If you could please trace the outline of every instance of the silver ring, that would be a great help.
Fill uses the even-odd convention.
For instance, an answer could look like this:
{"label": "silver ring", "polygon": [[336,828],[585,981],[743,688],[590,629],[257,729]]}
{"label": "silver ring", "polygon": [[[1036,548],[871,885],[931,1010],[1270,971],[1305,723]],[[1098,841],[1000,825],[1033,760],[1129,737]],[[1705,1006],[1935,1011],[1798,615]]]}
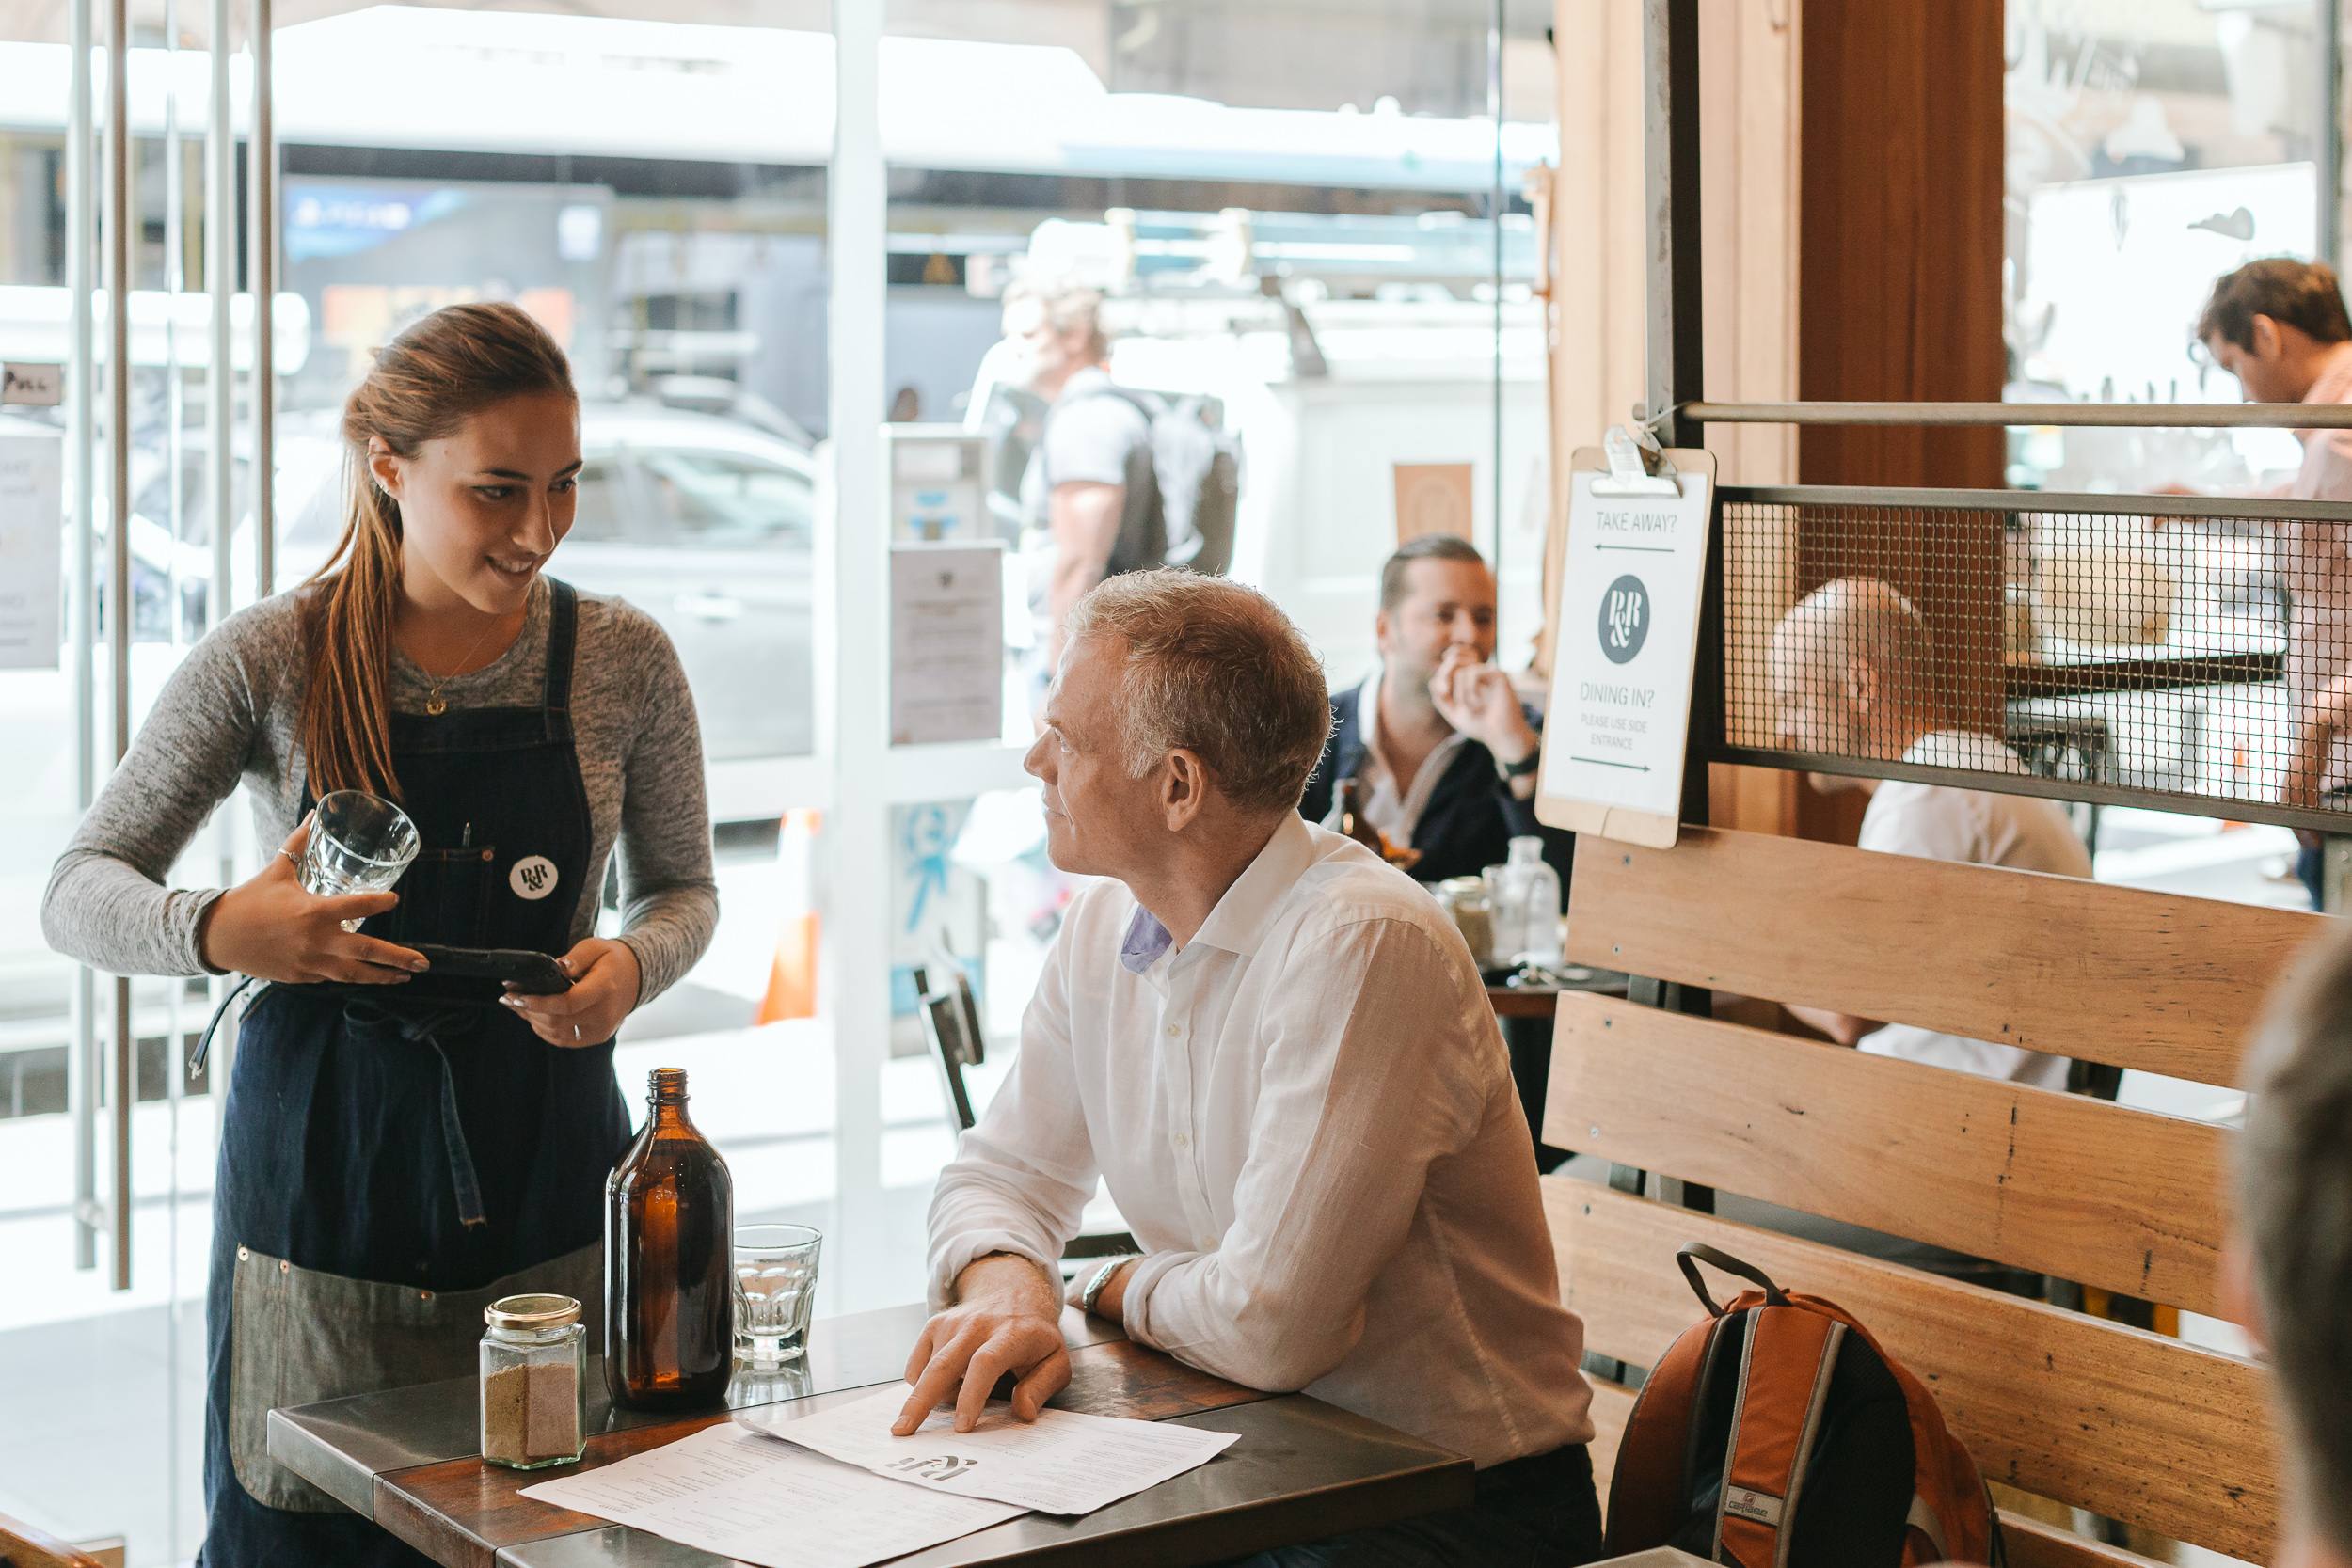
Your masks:
{"label": "silver ring", "polygon": [[576,1040],[581,1038],[581,1028],[575,1022],[572,1032]]}

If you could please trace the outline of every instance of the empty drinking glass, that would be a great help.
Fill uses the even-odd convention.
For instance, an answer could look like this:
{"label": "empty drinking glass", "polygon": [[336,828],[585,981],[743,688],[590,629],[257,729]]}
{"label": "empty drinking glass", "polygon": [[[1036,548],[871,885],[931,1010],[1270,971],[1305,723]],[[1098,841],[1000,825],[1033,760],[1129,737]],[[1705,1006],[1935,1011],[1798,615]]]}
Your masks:
{"label": "empty drinking glass", "polygon": [[[296,870],[306,890],[321,897],[389,891],[418,854],[421,840],[414,823],[398,806],[364,791],[347,790],[328,794],[317,803],[308,843]],[[344,930],[357,932],[361,921],[342,921]]]}
{"label": "empty drinking glass", "polygon": [[802,1358],[813,1307],[822,1234],[813,1227],[785,1224],[755,1224],[736,1227],[733,1237],[735,1274],[735,1336],[738,1355],[756,1370]]}

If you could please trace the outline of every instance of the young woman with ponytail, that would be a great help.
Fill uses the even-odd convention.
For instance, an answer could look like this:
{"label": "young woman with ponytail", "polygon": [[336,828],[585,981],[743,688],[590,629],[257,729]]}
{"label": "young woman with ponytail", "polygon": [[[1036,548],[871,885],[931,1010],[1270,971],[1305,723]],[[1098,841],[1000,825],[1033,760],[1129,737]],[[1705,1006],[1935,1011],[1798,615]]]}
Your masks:
{"label": "young woman with ponytail", "polygon": [[[611,1056],[615,1028],[700,957],[717,918],[698,731],[679,661],[660,628],[624,602],[588,597],[542,574],[571,523],[580,458],[578,404],[562,351],[516,308],[454,306],[421,320],[387,347],[345,405],[346,522],[335,557],[310,581],[230,617],[189,653],[53,873],[42,912],[52,946],[109,973],[183,975],[236,972],[267,982],[242,1020],[217,1161],[208,1312],[205,1565],[421,1563],[427,1560],[267,1457],[267,1409],[472,1373],[486,1303],[542,1290],[573,1296],[600,1318],[601,1185],[629,1135]],[[418,825],[423,847],[392,893],[319,898],[294,874],[317,799],[344,788],[396,800]],[[197,830],[242,781],[263,842],[283,847],[253,879],[228,890],[167,888],[166,878]],[[574,983],[564,995],[522,997],[434,973],[408,943],[537,949],[556,958]],[[593,935],[608,859],[618,853],[623,914],[616,940]]]}

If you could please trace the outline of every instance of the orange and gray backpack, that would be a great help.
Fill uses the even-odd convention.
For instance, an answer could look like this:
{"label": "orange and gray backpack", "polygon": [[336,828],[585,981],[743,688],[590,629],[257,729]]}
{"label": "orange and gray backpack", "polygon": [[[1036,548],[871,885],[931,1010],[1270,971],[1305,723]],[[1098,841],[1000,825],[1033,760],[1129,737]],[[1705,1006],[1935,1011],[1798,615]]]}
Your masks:
{"label": "orange and gray backpack", "polygon": [[[1632,1411],[1617,1455],[1607,1514],[1607,1544],[1613,1555],[1667,1546],[1737,1568],[1903,1568],[1941,1561],[2000,1564],[2004,1561],[1998,1521],[1977,1468],[1921,1383],[1883,1351],[1859,1322],[1827,1300],[1784,1291],[1759,1270],[1707,1245],[1689,1243],[1677,1260],[1709,1315],[1679,1336],[1649,1373]],[[1699,1260],[1757,1284],[1721,1307],[1708,1296],[1696,1266]]]}

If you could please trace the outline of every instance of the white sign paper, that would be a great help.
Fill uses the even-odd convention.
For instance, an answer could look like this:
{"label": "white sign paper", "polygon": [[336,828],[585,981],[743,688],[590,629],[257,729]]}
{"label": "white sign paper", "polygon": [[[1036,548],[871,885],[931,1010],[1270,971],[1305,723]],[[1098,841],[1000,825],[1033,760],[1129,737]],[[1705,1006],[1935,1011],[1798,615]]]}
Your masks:
{"label": "white sign paper", "polygon": [[0,668],[58,669],[60,661],[59,618],[61,602],[61,441],[54,436],[0,436]]}
{"label": "white sign paper", "polygon": [[1709,481],[1704,473],[1682,473],[1679,497],[1595,495],[1596,472],[1577,472],[1573,483],[1557,628],[1555,663],[1544,735],[1542,794],[1675,818],[1679,813],[1690,702],[1708,545]]}
{"label": "white sign paper", "polygon": [[977,546],[905,544],[892,546],[891,742],[895,745],[998,739],[1003,728],[1004,646],[1003,546],[991,543]]}
{"label": "white sign paper", "polygon": [[892,1481],[729,1423],[720,1423],[678,1442],[593,1470],[525,1487],[519,1495],[628,1526],[719,1555],[769,1568],[858,1568],[951,1540],[1020,1515],[1018,1508],[932,1492]]}
{"label": "white sign paper", "polygon": [[64,367],[59,363],[0,363],[0,404],[57,405],[62,402]]}
{"label": "white sign paper", "polygon": [[941,1492],[993,1499],[1056,1514],[1085,1514],[1205,1463],[1239,1436],[1165,1423],[1104,1418],[1046,1408],[1032,1424],[1018,1420],[1007,1402],[991,1402],[973,1433],[956,1433],[954,1408],[944,1406],[909,1437],[894,1437],[889,1430],[911,1392],[900,1385],[866,1399],[794,1418],[784,1405],[739,1411],[736,1420],[840,1460]]}

